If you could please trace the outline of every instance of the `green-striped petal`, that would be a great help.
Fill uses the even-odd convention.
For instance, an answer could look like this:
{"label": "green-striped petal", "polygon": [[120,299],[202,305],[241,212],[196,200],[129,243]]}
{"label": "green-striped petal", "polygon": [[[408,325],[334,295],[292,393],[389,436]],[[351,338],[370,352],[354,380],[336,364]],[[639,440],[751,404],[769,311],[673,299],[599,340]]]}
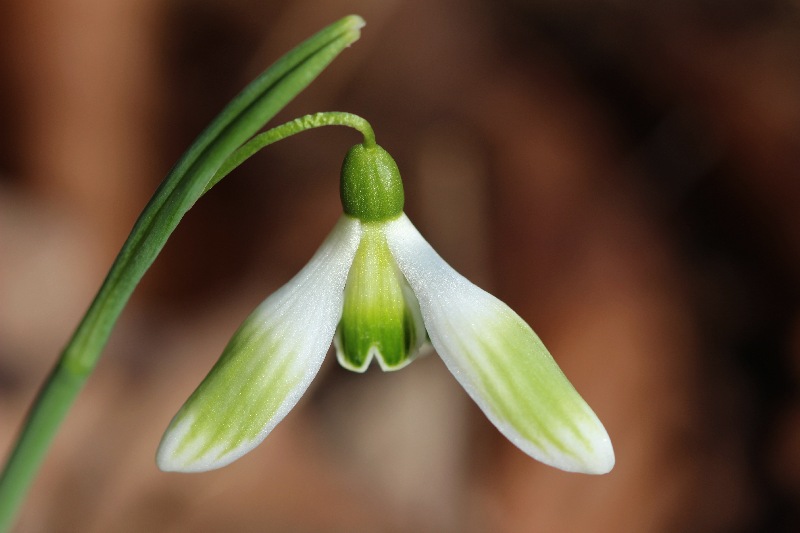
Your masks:
{"label": "green-striped petal", "polygon": [[428,334],[434,347],[455,377],[498,429],[525,453],[545,463],[567,471],[601,474],[610,471],[614,464],[614,453],[607,433],[595,414],[574,389],[532,329],[504,303],[472,284],[443,261],[404,215],[388,224],[386,230],[388,242],[397,263],[416,294]]}
{"label": "green-striped petal", "polygon": [[343,312],[334,342],[340,364],[346,368],[358,372],[364,372],[375,357],[384,371],[401,369],[415,358],[426,339],[418,304],[411,289],[395,263],[387,244],[383,222],[362,223],[362,238],[347,279]]}
{"label": "green-striped petal", "polygon": [[190,397],[170,423],[157,452],[157,464],[161,470],[191,472],[206,471],[226,465],[248,452],[263,440],[297,402],[317,373],[330,344],[341,315],[344,284],[360,238],[360,222],[343,216],[329,236],[308,264],[288,283],[263,302],[242,324],[209,374]]}

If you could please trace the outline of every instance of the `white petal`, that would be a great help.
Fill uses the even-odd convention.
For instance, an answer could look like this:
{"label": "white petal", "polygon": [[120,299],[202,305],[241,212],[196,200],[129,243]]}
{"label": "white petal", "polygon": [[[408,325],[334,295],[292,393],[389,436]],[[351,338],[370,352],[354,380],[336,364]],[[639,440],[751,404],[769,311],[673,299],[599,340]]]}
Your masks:
{"label": "white petal", "polygon": [[245,321],[229,343],[218,362],[173,419],[164,436],[157,452],[157,465],[164,471],[199,472],[221,467],[240,457],[258,445],[295,405],[317,373],[328,350],[341,315],[344,285],[360,238],[360,222],[343,216],[309,263],[289,282],[263,302]]}
{"label": "white petal", "polygon": [[574,389],[531,328],[505,304],[471,283],[444,262],[403,214],[386,228],[389,245],[400,268],[416,294],[431,342],[447,366],[468,393],[500,431],[523,451],[538,460],[564,470],[597,474],[609,472],[614,464],[614,453],[607,433],[594,413]]}

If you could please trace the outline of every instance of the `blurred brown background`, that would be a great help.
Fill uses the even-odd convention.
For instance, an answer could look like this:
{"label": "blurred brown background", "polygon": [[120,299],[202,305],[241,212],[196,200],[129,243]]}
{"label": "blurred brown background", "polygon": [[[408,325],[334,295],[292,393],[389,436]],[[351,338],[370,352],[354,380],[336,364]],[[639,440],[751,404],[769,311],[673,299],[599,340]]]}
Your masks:
{"label": "blurred brown background", "polygon": [[339,109],[364,115],[405,173],[408,214],[445,258],[468,277],[506,301],[534,326],[578,389],[604,422],[616,447],[617,467],[602,478],[563,473],[530,460],[497,433],[433,355],[398,373],[350,374],[329,359],[308,395],[261,447],[227,469],[200,475],[163,474],[152,459],[165,425],[212,364],[236,326],[256,304],[293,275],[315,251],[340,212],[337,178],[342,156],[358,135],[344,129],[316,130],[272,147],[249,162],[199,203],[185,219],[127,308],[99,366],[68,418],[22,512],[18,532],[278,532],[793,531],[800,529],[800,313],[800,4],[795,0],[429,0],[391,1],[34,0],[5,2],[0,31],[0,448],[5,454],[29,403],[97,288],[136,216],[165,173],[198,132],[246,82],[301,39],[346,13],[360,13],[368,22],[362,37],[278,118]]}

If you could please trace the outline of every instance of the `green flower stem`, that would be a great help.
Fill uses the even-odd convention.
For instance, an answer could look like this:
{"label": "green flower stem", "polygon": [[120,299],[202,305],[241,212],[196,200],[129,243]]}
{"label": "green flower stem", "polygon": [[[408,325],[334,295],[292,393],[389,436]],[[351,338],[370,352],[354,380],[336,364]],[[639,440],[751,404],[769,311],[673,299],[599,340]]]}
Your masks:
{"label": "green flower stem", "polygon": [[[226,164],[224,173],[218,172],[237,150],[319,75],[341,51],[359,38],[363,20],[357,16],[349,16],[329,26],[299,45],[280,59],[242,91],[201,134],[166,177],[138,219],[96,296],[34,402],[0,478],[0,533],[8,530],[59,426],[83,385],[97,363],[114,325],[133,291],[183,216],[209,187],[234,167],[234,163]],[[294,132],[302,131],[303,123],[298,123]],[[345,125],[359,122],[348,117]]]}
{"label": "green flower stem", "polygon": [[206,191],[210,189],[231,171],[257,152],[263,148],[278,141],[307,130],[325,126],[346,126],[358,130],[364,137],[363,145],[371,147],[375,145],[375,137],[372,127],[366,120],[359,116],[344,112],[320,112],[298,118],[257,135],[235,151],[221,166],[206,187]]}

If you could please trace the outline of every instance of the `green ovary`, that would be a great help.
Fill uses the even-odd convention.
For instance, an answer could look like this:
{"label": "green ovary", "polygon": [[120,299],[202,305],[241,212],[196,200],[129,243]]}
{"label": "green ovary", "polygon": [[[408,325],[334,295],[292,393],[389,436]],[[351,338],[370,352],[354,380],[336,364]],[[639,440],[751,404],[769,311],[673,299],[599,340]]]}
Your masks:
{"label": "green ovary", "polygon": [[365,223],[363,235],[346,283],[342,318],[337,329],[335,344],[340,364],[348,369],[359,372],[365,371],[373,356],[377,356],[382,370],[394,370],[404,367],[413,360],[425,338],[419,306],[408,284],[397,267],[389,249],[382,228],[382,224]]}

